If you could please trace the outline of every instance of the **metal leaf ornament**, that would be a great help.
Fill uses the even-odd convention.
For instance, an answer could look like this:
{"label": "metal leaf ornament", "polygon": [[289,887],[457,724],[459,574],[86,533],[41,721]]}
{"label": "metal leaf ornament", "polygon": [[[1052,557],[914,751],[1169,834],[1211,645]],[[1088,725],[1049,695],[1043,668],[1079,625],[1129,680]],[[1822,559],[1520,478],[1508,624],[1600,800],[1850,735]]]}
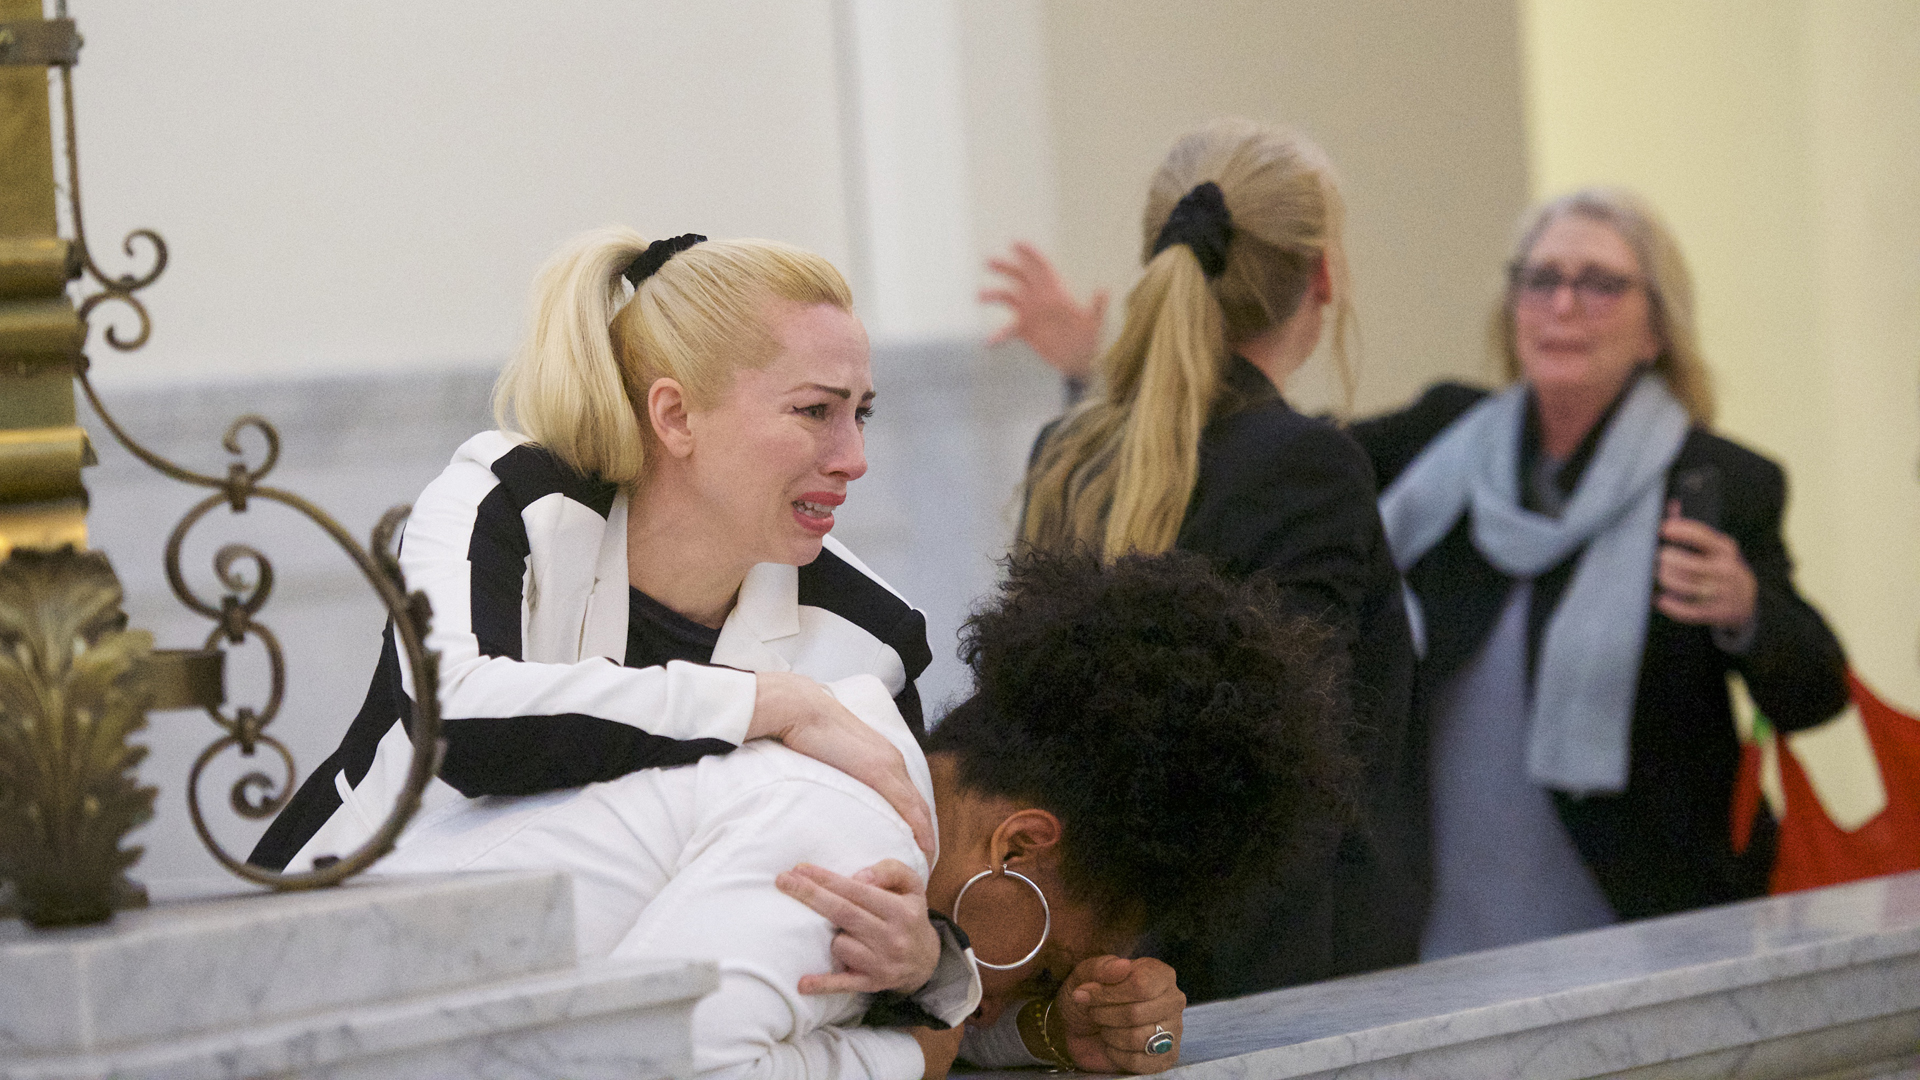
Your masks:
{"label": "metal leaf ornament", "polygon": [[145,899],[122,875],[142,854],[142,849],[120,847],[125,834],[151,818],[156,789],[139,785],[132,771],[147,753],[127,739],[145,726],[146,694],[128,676],[153,647],[150,633],[125,630],[121,591],[104,554],[66,548],[51,552],[16,549],[0,569],[0,879],[11,881],[20,915],[36,926],[78,925],[106,920],[116,907],[136,906]]}

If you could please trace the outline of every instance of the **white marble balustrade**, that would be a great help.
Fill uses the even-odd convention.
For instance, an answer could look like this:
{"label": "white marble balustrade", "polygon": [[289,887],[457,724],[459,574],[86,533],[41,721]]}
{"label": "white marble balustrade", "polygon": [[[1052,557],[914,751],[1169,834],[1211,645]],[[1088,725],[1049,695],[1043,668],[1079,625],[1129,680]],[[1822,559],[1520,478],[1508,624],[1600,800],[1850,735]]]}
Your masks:
{"label": "white marble balustrade", "polygon": [[1717,908],[1191,1008],[1186,1014],[1183,1063],[1167,1080],[1447,1080],[1569,1080],[1599,1077],[1867,1080],[1920,1077],[1920,872]]}
{"label": "white marble balustrade", "polygon": [[237,1080],[268,1077],[309,1080],[651,1080],[691,1073],[691,1009],[718,982],[713,964],[704,962],[625,964],[575,962],[571,884],[562,873],[541,872],[360,879],[340,889],[275,895],[243,894],[226,882],[223,894],[165,901],[94,927],[35,931],[14,920],[0,921],[0,1080]]}

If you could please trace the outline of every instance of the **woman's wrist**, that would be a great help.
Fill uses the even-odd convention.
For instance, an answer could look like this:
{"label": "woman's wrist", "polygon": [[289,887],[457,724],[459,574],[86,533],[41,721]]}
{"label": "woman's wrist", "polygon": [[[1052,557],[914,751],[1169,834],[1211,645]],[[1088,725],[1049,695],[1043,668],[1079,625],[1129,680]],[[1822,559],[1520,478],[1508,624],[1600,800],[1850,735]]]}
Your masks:
{"label": "woman's wrist", "polygon": [[1073,1070],[1075,1066],[1071,1058],[1064,1052],[1065,1040],[1064,1017],[1055,1015],[1054,998],[1031,999],[1020,1007],[1017,1016],[1017,1028],[1024,1044],[1031,1055],[1060,1069]]}
{"label": "woman's wrist", "polygon": [[1729,655],[1742,656],[1751,651],[1757,634],[1757,612],[1737,623],[1716,625],[1711,628],[1712,639],[1719,650]]}

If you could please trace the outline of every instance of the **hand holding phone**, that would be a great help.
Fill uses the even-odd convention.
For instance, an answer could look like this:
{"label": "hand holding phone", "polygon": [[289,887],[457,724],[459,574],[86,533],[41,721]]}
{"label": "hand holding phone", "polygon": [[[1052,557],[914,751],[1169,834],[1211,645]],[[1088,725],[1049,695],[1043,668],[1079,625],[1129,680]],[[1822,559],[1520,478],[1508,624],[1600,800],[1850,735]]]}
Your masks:
{"label": "hand holding phone", "polygon": [[1686,469],[1675,476],[1673,487],[1674,499],[1678,504],[1679,516],[1701,523],[1717,530],[1721,528],[1723,517],[1723,487],[1721,470],[1716,465],[1708,464]]}
{"label": "hand holding phone", "polygon": [[1677,622],[1737,629],[1746,625],[1754,615],[1758,586],[1734,539],[1719,529],[1723,513],[1722,475],[1718,467],[1710,464],[1687,469],[1675,475],[1667,519],[1660,527],[1662,545],[1655,574],[1660,591],[1655,607]]}

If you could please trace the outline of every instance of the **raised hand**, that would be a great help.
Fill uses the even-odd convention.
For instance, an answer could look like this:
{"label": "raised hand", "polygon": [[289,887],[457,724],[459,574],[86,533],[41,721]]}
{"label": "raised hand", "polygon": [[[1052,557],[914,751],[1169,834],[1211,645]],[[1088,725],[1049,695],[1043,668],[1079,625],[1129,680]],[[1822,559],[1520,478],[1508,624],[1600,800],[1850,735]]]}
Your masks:
{"label": "raised hand", "polygon": [[1098,355],[1100,333],[1108,300],[1106,291],[1096,291],[1087,305],[1078,302],[1045,254],[1026,242],[1016,242],[1008,256],[988,259],[988,268],[1005,280],[1002,285],[979,292],[980,302],[1007,306],[1014,319],[989,337],[990,346],[1017,339],[1028,345],[1041,359],[1065,377],[1084,380],[1092,371]]}

